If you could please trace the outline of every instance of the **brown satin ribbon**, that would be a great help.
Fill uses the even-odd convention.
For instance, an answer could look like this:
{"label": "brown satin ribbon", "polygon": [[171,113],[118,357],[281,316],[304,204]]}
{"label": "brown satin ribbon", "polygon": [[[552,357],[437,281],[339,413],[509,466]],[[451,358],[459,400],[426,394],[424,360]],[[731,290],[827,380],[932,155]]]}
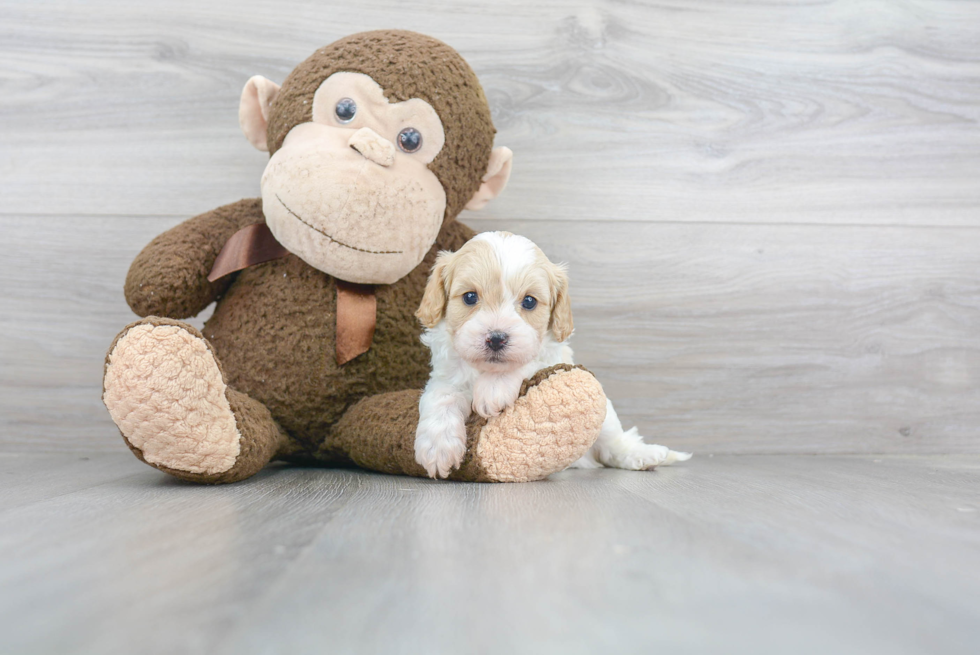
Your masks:
{"label": "brown satin ribbon", "polygon": [[342,365],[367,351],[371,346],[376,325],[377,302],[373,286],[357,284],[336,280],[337,295],[336,356],[338,365]]}
{"label": "brown satin ribbon", "polygon": [[244,227],[231,236],[222,248],[207,278],[209,282],[213,282],[233,272],[239,271],[256,264],[262,263],[285,256],[289,253],[274,237],[265,222]]}
{"label": "brown satin ribbon", "polygon": [[[376,297],[373,286],[350,283],[335,279],[337,292],[335,349],[337,365],[343,365],[370,349],[376,325]],[[226,242],[216,259],[208,278],[211,283],[228,274],[290,254],[274,237],[265,222],[247,226],[238,231]]]}

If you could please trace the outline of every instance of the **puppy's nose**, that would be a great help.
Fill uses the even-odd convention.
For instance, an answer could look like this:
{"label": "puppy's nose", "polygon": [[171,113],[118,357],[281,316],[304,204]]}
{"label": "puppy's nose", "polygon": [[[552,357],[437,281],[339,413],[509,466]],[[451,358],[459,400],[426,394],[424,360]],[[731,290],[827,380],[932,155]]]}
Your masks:
{"label": "puppy's nose", "polygon": [[395,145],[368,127],[363,127],[355,132],[349,140],[348,145],[366,158],[379,165],[386,167],[390,166],[394,163]]}
{"label": "puppy's nose", "polygon": [[501,350],[507,345],[508,336],[505,332],[494,331],[489,334],[486,340],[487,345],[492,351],[497,352]]}

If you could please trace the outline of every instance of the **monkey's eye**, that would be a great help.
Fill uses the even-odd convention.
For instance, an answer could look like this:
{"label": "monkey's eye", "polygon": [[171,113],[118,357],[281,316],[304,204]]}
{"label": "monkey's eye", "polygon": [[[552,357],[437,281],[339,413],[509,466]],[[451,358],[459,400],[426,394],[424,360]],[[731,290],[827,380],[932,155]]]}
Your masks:
{"label": "monkey's eye", "polygon": [[342,123],[349,123],[355,116],[357,108],[356,103],[351,98],[344,98],[339,100],[336,106],[335,111],[338,121]]}
{"label": "monkey's eye", "polygon": [[521,304],[522,307],[527,310],[533,310],[536,306],[538,301],[532,296],[529,295],[524,297]]}
{"label": "monkey's eye", "polygon": [[478,300],[478,296],[476,292],[471,291],[463,294],[462,299],[465,304],[471,306],[476,304]]}
{"label": "monkey's eye", "polygon": [[417,129],[410,127],[404,129],[398,134],[397,141],[400,149],[408,154],[419,150],[422,144],[422,135]]}

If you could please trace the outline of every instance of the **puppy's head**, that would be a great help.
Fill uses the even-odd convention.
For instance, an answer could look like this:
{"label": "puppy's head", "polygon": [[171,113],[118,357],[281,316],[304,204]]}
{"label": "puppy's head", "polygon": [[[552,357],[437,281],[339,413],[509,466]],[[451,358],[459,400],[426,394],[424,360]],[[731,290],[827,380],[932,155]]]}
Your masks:
{"label": "puppy's head", "polygon": [[455,253],[443,252],[439,254],[427,284],[417,316],[427,328],[434,328],[442,322],[450,335],[456,352],[471,365],[484,370],[498,370],[518,367],[534,359],[542,343],[549,335],[561,343],[571,335],[573,324],[568,293],[568,282],[564,267],[551,262],[538,247],[526,238],[504,232],[487,232],[476,236]]}

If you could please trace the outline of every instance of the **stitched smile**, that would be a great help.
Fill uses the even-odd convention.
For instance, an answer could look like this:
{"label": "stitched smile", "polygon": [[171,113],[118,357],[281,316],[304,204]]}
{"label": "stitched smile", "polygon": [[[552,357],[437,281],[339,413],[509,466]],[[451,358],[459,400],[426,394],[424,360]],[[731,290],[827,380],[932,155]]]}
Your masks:
{"label": "stitched smile", "polygon": [[276,198],[289,214],[311,229],[319,233],[327,238],[332,242],[343,247],[356,251],[371,254],[402,254],[404,251],[375,251],[361,248],[349,245],[338,240],[331,235],[311,224],[293,211],[282,201],[280,197],[276,193]]}

